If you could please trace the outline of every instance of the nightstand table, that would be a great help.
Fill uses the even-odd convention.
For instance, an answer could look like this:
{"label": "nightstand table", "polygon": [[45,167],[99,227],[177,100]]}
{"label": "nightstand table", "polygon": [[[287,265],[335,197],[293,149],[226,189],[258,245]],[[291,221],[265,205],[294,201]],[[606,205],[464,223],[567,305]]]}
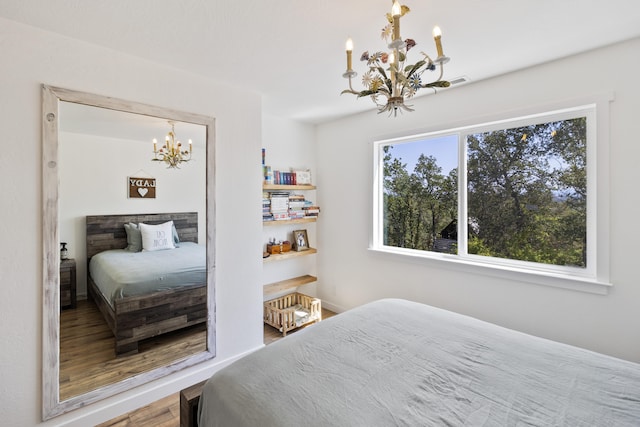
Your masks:
{"label": "nightstand table", "polygon": [[76,263],[74,259],[65,259],[60,262],[60,309],[69,308],[75,308],[77,300],[76,293]]}

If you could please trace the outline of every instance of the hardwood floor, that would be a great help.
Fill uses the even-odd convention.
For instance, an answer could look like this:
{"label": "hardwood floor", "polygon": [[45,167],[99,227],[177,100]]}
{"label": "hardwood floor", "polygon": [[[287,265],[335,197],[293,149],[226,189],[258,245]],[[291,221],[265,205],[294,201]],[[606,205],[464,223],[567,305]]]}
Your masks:
{"label": "hardwood floor", "polygon": [[148,371],[202,351],[206,350],[206,325],[199,325],[146,340],[140,342],[138,354],[116,357],[114,348],[115,340],[104,319],[94,303],[88,300],[82,300],[77,302],[77,309],[62,310],[60,320],[60,399],[65,400],[69,398],[140,373]]}
{"label": "hardwood floor", "polygon": [[[108,421],[97,426],[99,427],[179,427],[180,423],[179,406],[179,393],[175,393],[165,398],[126,414]],[[264,325],[264,344],[268,345],[282,338],[282,334],[272,327],[268,325]],[[324,319],[334,316],[336,313],[322,308],[322,314]],[[294,334],[297,330],[289,331],[288,335]]]}

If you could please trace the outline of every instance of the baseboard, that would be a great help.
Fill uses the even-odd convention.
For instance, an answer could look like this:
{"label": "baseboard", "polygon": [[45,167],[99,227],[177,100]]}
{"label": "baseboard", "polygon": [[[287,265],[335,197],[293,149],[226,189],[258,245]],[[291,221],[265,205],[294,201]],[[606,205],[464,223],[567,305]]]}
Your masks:
{"label": "baseboard", "polygon": [[347,310],[347,309],[339,305],[330,302],[323,299],[321,299],[322,308],[327,309],[336,313],[341,313]]}

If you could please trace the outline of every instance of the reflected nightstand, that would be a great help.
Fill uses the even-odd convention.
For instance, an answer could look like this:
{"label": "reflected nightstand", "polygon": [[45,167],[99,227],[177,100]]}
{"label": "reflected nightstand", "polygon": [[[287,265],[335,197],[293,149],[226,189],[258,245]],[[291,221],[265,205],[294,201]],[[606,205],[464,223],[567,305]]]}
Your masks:
{"label": "reflected nightstand", "polygon": [[77,300],[76,295],[76,263],[74,259],[65,259],[60,262],[60,309],[71,308],[75,308]]}

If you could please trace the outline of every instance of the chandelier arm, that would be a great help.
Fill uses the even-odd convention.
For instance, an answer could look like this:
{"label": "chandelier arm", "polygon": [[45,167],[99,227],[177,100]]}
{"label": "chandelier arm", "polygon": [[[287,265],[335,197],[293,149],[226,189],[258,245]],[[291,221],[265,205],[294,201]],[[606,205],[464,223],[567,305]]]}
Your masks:
{"label": "chandelier arm", "polygon": [[440,64],[440,74],[437,80],[435,80],[430,83],[424,84],[425,85],[420,85],[421,88],[432,88],[435,92],[435,87],[446,88],[450,86],[450,82],[443,80],[442,81],[444,70],[444,64]]}
{"label": "chandelier arm", "polygon": [[349,79],[349,89],[346,89],[341,92],[341,94],[348,93],[356,95],[358,95],[361,93],[359,92],[354,90],[352,86],[351,79],[350,77]]}
{"label": "chandelier arm", "polygon": [[350,75],[348,78],[349,85],[349,89],[350,87],[351,92],[355,92],[352,86],[352,78]]}

